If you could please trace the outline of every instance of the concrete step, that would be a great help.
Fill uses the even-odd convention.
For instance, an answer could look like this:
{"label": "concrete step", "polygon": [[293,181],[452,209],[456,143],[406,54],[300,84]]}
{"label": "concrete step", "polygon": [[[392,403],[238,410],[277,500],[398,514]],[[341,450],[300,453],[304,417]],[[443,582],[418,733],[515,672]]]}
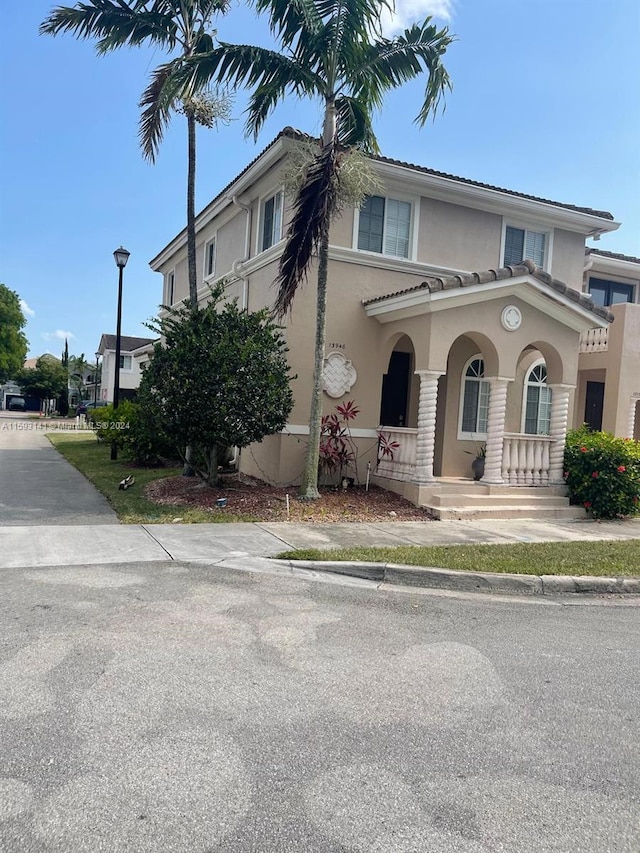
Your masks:
{"label": "concrete step", "polygon": [[469,507],[522,505],[558,507],[569,506],[569,499],[563,496],[534,494],[519,494],[511,492],[507,494],[494,494],[456,493],[442,492],[438,494],[432,494],[428,500],[429,504],[438,507],[454,507],[465,506]]}
{"label": "concrete step", "polygon": [[502,505],[466,506],[442,506],[422,505],[438,519],[443,520],[479,520],[491,518],[500,519],[533,518],[548,518],[560,520],[586,519],[586,512],[583,508],[569,505],[563,506],[551,506],[543,504],[530,504],[523,502],[522,504]]}

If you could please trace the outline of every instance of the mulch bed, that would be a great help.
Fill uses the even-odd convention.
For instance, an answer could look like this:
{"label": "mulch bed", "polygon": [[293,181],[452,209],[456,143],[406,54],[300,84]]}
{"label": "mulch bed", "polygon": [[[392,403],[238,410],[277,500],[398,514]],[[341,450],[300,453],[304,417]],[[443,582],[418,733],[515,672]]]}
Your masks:
{"label": "mulch bed", "polygon": [[[363,486],[355,486],[345,490],[328,487],[320,487],[321,498],[316,501],[301,501],[297,499],[297,487],[276,487],[244,475],[224,475],[222,486],[211,488],[196,478],[178,476],[155,480],[145,488],[145,496],[157,504],[208,510],[215,514],[244,515],[263,521],[346,522],[431,520],[428,513],[395,494],[371,485],[367,492]],[[227,499],[226,507],[218,507],[216,502],[223,497]],[[289,494],[289,515],[287,515],[287,494]]]}

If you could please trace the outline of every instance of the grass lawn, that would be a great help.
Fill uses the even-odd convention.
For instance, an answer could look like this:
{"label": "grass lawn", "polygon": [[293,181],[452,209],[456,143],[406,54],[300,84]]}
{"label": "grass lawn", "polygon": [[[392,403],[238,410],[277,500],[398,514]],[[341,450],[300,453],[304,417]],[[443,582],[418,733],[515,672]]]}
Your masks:
{"label": "grass lawn", "polygon": [[[154,503],[143,496],[143,489],[151,481],[178,474],[180,469],[170,468],[151,469],[133,467],[124,460],[110,461],[110,446],[98,442],[93,434],[81,433],[48,433],[47,436],[55,448],[75,467],[90,480],[107,499],[123,523],[170,523],[177,519],[184,523],[253,521],[253,518],[229,513],[220,513],[173,505],[165,506]],[[125,491],[118,488],[119,482],[128,475],[134,475],[136,481],[133,487]]]}
{"label": "grass lawn", "polygon": [[330,550],[309,549],[285,552],[277,556],[282,559],[305,560],[378,562],[444,568],[459,570],[544,575],[640,576],[640,540],[612,541],[535,543],[522,543],[489,545],[417,546],[388,547],[384,548],[358,547]]}

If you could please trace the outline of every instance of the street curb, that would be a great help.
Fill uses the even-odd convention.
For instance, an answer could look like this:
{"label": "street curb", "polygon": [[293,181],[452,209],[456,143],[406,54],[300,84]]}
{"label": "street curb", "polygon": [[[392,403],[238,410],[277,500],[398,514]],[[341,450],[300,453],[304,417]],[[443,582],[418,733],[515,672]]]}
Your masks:
{"label": "street curb", "polygon": [[460,571],[434,567],[420,567],[388,563],[303,561],[281,559],[272,561],[292,568],[346,575],[388,584],[474,592],[526,595],[609,594],[640,595],[640,578],[616,577],[535,575]]}

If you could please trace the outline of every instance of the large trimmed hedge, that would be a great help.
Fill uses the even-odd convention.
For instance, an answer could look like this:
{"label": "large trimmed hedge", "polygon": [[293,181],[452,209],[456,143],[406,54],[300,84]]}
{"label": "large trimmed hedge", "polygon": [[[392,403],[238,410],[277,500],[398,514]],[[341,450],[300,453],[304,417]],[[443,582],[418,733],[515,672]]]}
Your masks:
{"label": "large trimmed hedge", "polygon": [[637,515],[639,511],[640,479],[640,443],[631,439],[618,438],[607,432],[593,432],[584,426],[567,434],[564,462],[564,477],[569,489],[572,503],[583,505],[595,518],[608,519]]}

